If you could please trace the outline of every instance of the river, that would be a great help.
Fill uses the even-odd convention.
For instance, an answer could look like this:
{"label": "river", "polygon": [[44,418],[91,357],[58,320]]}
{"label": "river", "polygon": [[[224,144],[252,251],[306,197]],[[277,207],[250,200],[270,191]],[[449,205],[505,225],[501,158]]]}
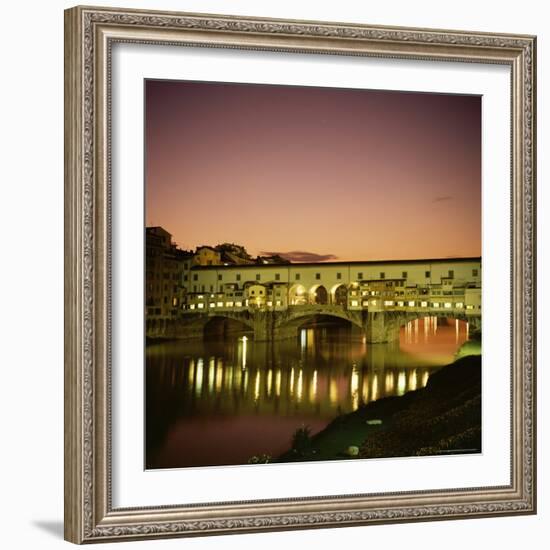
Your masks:
{"label": "river", "polygon": [[322,429],[337,415],[355,410],[362,404],[387,396],[398,395],[425,386],[431,373],[452,361],[457,350],[468,338],[466,323],[451,320],[428,318],[417,320],[402,328],[399,343],[368,345],[360,333],[343,324],[320,323],[300,329],[296,339],[273,342],[255,342],[249,333],[237,333],[230,337],[191,342],[176,341],[148,344],[146,351],[146,468],[170,468],[246,464],[252,456],[264,454],[278,456],[289,448],[293,433],[302,426],[309,426],[314,433]]}

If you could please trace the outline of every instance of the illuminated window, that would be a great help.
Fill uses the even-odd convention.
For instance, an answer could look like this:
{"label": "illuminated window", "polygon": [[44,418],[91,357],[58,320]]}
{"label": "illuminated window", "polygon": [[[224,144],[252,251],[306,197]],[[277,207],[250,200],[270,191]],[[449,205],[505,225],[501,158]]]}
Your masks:
{"label": "illuminated window", "polygon": [[272,301],[267,301],[267,305],[268,307],[272,307],[273,303]]}
{"label": "illuminated window", "polygon": [[190,304],[189,309],[194,310],[195,308],[195,304]]}
{"label": "illuminated window", "polygon": [[276,302],[276,306],[280,306],[282,305],[281,300],[277,300]]}
{"label": "illuminated window", "polygon": [[238,301],[239,302],[235,302],[235,306],[238,307],[242,307],[242,302]]}
{"label": "illuminated window", "polygon": [[446,302],[445,304],[444,302],[444,307],[447,308],[447,309],[452,308],[452,303]]}
{"label": "illuminated window", "polygon": [[409,307],[413,307],[415,306],[415,302],[413,301],[409,301],[408,304]]}
{"label": "illuminated window", "polygon": [[217,307],[223,307],[224,303],[223,305],[223,302],[217,302]]}
{"label": "illuminated window", "polygon": [[365,299],[362,303],[363,307],[368,307],[368,301],[366,300]]}
{"label": "illuminated window", "polygon": [[226,303],[226,307],[233,307],[234,303],[231,301],[227,302]]}
{"label": "illuminated window", "polygon": [[427,307],[428,303],[429,302],[423,301],[421,303],[421,307]]}
{"label": "illuminated window", "polygon": [[402,307],[404,306],[404,302],[402,301],[398,301],[397,303],[398,307]]}
{"label": "illuminated window", "polygon": [[371,303],[372,306],[376,306],[377,304],[377,300],[372,300]]}
{"label": "illuminated window", "polygon": [[210,308],[214,308],[215,307],[215,303],[213,302],[212,302],[209,304]]}
{"label": "illuminated window", "polygon": [[176,307],[178,304],[178,299],[175,297],[173,297],[172,304],[173,307]]}
{"label": "illuminated window", "polygon": [[474,308],[474,306],[472,305],[467,305],[466,308],[468,310],[473,310]]}
{"label": "illuminated window", "polygon": [[354,307],[358,307],[359,303],[357,300],[352,300],[351,302],[351,306]]}
{"label": "illuminated window", "polygon": [[464,304],[460,302],[458,304],[457,302],[455,307],[458,308],[463,308],[464,306]]}
{"label": "illuminated window", "polygon": [[202,309],[204,308],[204,304],[203,303],[199,303],[197,306],[198,309]]}
{"label": "illuminated window", "polygon": [[205,297],[202,295],[198,295],[198,299],[202,299]]}
{"label": "illuminated window", "polygon": [[384,305],[387,306],[393,306],[394,304],[394,302],[390,300],[386,300],[385,302],[384,300]]}
{"label": "illuminated window", "polygon": [[439,308],[440,304],[438,302],[434,302],[433,305],[434,308]]}

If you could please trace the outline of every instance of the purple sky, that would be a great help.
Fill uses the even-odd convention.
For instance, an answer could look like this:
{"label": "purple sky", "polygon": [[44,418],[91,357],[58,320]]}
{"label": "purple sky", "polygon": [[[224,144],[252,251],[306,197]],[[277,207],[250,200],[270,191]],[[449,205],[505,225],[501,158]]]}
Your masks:
{"label": "purple sky", "polygon": [[339,89],[162,81],[146,81],[146,225],[162,225],[182,248],[225,242],[242,243],[253,256],[263,252],[289,253],[290,259],[306,258],[310,261],[432,258],[481,255],[481,97]]}

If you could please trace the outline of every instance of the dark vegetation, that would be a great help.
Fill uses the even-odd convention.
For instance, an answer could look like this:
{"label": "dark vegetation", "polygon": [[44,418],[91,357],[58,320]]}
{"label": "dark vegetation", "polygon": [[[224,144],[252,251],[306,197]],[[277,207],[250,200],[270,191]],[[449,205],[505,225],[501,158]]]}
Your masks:
{"label": "dark vegetation", "polygon": [[[302,428],[295,432],[291,449],[273,461],[278,462],[324,460],[347,458],[379,458],[481,452],[481,356],[473,355],[461,358],[431,375],[425,388],[410,392],[402,396],[384,398],[360,407],[357,411],[337,417],[324,430],[313,436]],[[359,447],[359,454],[349,452],[355,446]]]}

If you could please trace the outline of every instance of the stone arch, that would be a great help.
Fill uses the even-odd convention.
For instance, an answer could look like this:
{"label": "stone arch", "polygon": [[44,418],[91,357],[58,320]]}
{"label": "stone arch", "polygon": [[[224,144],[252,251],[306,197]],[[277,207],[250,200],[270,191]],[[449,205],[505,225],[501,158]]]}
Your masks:
{"label": "stone arch", "polygon": [[329,306],[326,308],[315,309],[314,311],[300,311],[300,313],[289,316],[278,326],[285,332],[289,331],[292,333],[296,334],[299,327],[311,321],[317,317],[321,317],[332,318],[345,321],[352,325],[362,329],[364,328],[359,317],[357,316],[350,316],[343,310],[339,308],[333,308]]}
{"label": "stone arch", "polygon": [[212,337],[221,338],[244,332],[249,332],[253,330],[253,324],[241,318],[238,319],[231,316],[221,315],[211,315],[205,320],[203,328],[203,333],[205,337]]}
{"label": "stone arch", "polygon": [[329,301],[329,296],[326,287],[320,284],[317,284],[310,288],[309,293],[309,301],[311,304],[322,305],[328,305]]}

